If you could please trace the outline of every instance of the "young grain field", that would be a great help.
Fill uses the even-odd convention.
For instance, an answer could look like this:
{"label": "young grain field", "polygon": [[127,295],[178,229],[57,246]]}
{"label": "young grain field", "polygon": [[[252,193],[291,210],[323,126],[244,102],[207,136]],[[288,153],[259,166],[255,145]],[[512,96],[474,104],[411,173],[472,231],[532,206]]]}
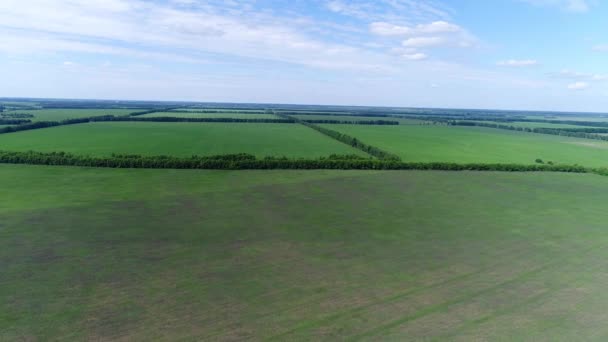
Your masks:
{"label": "young grain field", "polygon": [[0,298],[0,340],[331,340],[547,340],[603,340],[608,334],[606,307],[608,303],[606,265],[608,177],[554,173],[310,171],[243,171],[131,170],[0,165]]}

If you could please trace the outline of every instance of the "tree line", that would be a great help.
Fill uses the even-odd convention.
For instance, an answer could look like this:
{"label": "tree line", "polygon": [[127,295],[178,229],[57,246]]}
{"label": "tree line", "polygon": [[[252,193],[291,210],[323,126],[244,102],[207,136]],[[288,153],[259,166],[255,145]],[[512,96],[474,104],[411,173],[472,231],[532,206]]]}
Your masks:
{"label": "tree line", "polygon": [[449,125],[460,126],[473,126],[493,128],[500,129],[534,133],[555,135],[562,136],[580,138],[598,140],[608,141],[608,136],[604,136],[586,132],[587,129],[582,129],[582,131],[575,129],[536,128],[511,126],[494,123],[479,122],[461,121],[453,121],[449,123]]}
{"label": "tree line", "polygon": [[343,143],[360,150],[381,160],[394,161],[399,161],[401,157],[370,145],[366,144],[359,140],[346,134],[319,126],[313,123],[310,123],[288,115],[279,113],[275,114],[282,118],[295,120],[297,122],[321,133]]}
{"label": "tree line", "polygon": [[0,125],[19,125],[24,124],[31,123],[31,120],[19,119],[8,119],[0,118]]}
{"label": "tree line", "polygon": [[260,158],[247,154],[237,154],[210,156],[196,156],[188,157],[124,155],[115,154],[108,157],[95,157],[75,155],[63,152],[42,153],[38,152],[14,152],[0,151],[0,163],[92,167],[121,168],[183,169],[220,169],[233,170],[256,169],[329,169],[370,170],[421,170],[466,171],[545,172],[595,173],[608,176],[608,169],[593,169],[575,165],[556,165],[538,164],[534,165],[514,164],[497,164],[469,163],[465,164],[441,162],[432,162],[422,163],[391,160],[365,159],[358,156],[349,156],[333,155],[329,157],[314,159],[291,159],[284,157],[272,157]]}
{"label": "tree line", "polygon": [[35,116],[31,114],[21,113],[0,113],[0,118],[22,119],[34,118],[33,117]]}

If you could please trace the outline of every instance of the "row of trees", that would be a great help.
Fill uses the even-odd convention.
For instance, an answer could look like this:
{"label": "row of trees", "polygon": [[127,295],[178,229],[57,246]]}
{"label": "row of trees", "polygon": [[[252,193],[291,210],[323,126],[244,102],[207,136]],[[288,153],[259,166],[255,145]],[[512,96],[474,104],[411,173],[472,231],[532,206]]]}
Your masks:
{"label": "row of trees", "polygon": [[343,143],[365,152],[381,160],[392,161],[399,161],[400,159],[397,155],[390,153],[376,147],[366,144],[359,140],[346,134],[319,126],[313,123],[310,123],[288,115],[279,113],[275,114],[282,118],[295,120],[297,122]]}
{"label": "row of trees", "polygon": [[195,156],[184,158],[168,156],[113,155],[109,157],[99,157],[81,156],[60,152],[47,153],[33,152],[12,152],[0,151],[0,163],[73,166],[123,168],[193,169],[227,169],[231,170],[244,169],[354,169],[377,170],[432,170],[455,171],[491,171],[532,172],[545,171],[556,172],[595,173],[608,175],[608,169],[589,169],[581,166],[571,165],[551,165],[493,164],[473,163],[465,164],[437,162],[433,163],[423,163],[403,162],[391,160],[363,159],[357,156],[342,156],[336,155],[325,158],[315,159],[294,159],[271,157],[259,159],[251,155],[243,154],[212,156],[207,157]]}
{"label": "row of trees", "polygon": [[[608,136],[604,136],[586,132],[587,129],[569,129],[539,128],[521,127],[506,125],[495,123],[480,122],[460,121],[453,121],[448,124],[458,126],[475,126],[509,130],[527,132],[572,137],[599,140],[608,141]],[[598,133],[602,133],[603,129],[599,129]]]}
{"label": "row of trees", "polygon": [[31,123],[31,120],[17,119],[8,119],[0,118],[0,125],[19,125],[24,124]]}
{"label": "row of trees", "polygon": [[34,116],[35,115],[24,113],[11,113],[5,112],[7,113],[0,113],[0,118],[5,118],[20,119],[24,119],[33,118]]}

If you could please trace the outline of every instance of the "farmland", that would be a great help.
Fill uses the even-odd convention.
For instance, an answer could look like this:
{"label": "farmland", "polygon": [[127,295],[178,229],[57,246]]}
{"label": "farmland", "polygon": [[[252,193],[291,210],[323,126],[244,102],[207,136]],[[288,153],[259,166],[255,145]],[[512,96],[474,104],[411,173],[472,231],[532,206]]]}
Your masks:
{"label": "farmland", "polygon": [[[51,125],[22,123],[0,131],[0,185],[0,307],[0,340],[125,340],[258,340],[281,341],[389,340],[462,341],[527,340],[604,340],[608,335],[606,282],[608,176],[608,141],[601,140],[602,128],[582,116],[576,126],[557,122],[571,114],[533,115],[535,122],[522,121],[523,113],[425,109],[261,105],[37,101],[11,102],[11,108],[32,106],[33,121],[59,121]],[[165,118],[261,119],[253,122],[147,122]],[[474,126],[462,126],[462,122],[551,129],[549,134]],[[581,138],[561,135],[586,127],[586,120],[601,132]],[[316,124],[300,120],[354,121],[350,124]],[[399,125],[365,124],[381,120],[397,121]],[[88,168],[72,161],[95,159]],[[204,158],[221,162],[205,164]]]}
{"label": "farmland", "polygon": [[325,125],[327,127],[357,137],[365,142],[391,151],[398,154],[403,160],[421,162],[440,162],[444,161],[455,162],[518,163],[532,163],[538,158],[559,163],[572,164],[579,164],[597,167],[608,166],[608,142],[545,135],[501,130],[477,127],[422,126],[379,126]]}
{"label": "farmland", "polygon": [[151,155],[173,155],[180,156],[249,153],[259,156],[318,157],[333,154],[363,154],[358,151],[304,127],[292,124],[239,124],[217,123],[184,123],[104,122],[65,126],[0,135],[0,146],[4,149],[14,151],[26,151],[31,150],[43,152],[62,151],[88,155],[107,156],[113,153]]}
{"label": "farmland", "polygon": [[256,171],[120,170],[0,165],[3,193],[0,197],[3,247],[0,251],[0,295],[6,299],[0,318],[0,340],[35,338],[43,340],[250,339],[300,340],[436,338],[457,340],[536,339],[558,340],[589,339],[608,334],[604,321],[607,298],[603,286],[608,280],[603,270],[606,257],[605,206],[608,196],[608,179],[600,176],[557,174],[340,171]]}
{"label": "farmland", "polygon": [[158,112],[142,115],[139,117],[173,117],[196,118],[220,118],[255,119],[277,119],[276,115],[254,112],[248,113],[229,111],[218,113],[202,113],[192,112],[188,113],[182,112]]}
{"label": "farmland", "polygon": [[13,114],[29,114],[33,115],[32,121],[60,121],[68,119],[109,115],[128,115],[129,113],[137,111],[136,109],[43,109],[39,110],[22,110],[7,112]]}

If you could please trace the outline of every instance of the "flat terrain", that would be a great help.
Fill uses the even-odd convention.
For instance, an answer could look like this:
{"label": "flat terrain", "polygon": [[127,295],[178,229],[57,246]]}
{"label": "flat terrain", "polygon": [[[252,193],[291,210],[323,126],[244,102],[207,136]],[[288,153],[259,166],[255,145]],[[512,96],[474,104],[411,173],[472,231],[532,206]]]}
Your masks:
{"label": "flat terrain", "polygon": [[110,115],[120,116],[127,115],[133,112],[142,111],[137,109],[43,109],[39,110],[25,110],[11,111],[6,113],[22,113],[34,115],[34,118],[29,119],[33,121],[60,121],[68,119],[97,116]]}
{"label": "flat terrain", "polygon": [[364,142],[397,154],[405,161],[426,162],[451,162],[466,163],[470,162],[491,163],[512,163],[533,164],[537,158],[563,164],[578,164],[590,167],[608,167],[608,142],[596,140],[580,139],[549,135],[520,132],[497,129],[477,127],[431,126],[371,126],[349,125],[325,125],[325,127],[345,133],[358,138]]}
{"label": "flat terrain", "polygon": [[576,129],[585,128],[595,128],[592,126],[586,126],[566,124],[558,124],[539,122],[502,122],[480,121],[483,123],[487,123],[518,127],[539,128],[551,128],[555,129],[566,128],[572,128]]}
{"label": "flat terrain", "polygon": [[222,113],[200,113],[192,112],[194,113],[172,112],[158,112],[142,115],[137,117],[174,117],[197,118],[230,118],[253,119],[278,119],[280,118],[272,114],[258,113],[254,112],[245,114],[227,111]]}
{"label": "flat terrain", "polygon": [[271,156],[279,156],[315,158],[332,154],[358,154],[366,157],[367,155],[299,124],[204,123],[109,122],[100,122],[47,128],[0,135],[0,149],[11,151],[36,151],[45,152],[62,151],[85,155],[106,156],[113,153],[151,155],[172,155],[177,156],[212,155],[238,153],[249,153],[260,157]]}
{"label": "flat terrain", "polygon": [[253,171],[125,170],[0,165],[0,340],[278,340],[426,340],[605,341],[608,336],[607,248],[608,177],[552,173],[478,173],[331,171]]}
{"label": "flat terrain", "polygon": [[359,116],[352,116],[318,115],[290,115],[303,120],[328,120],[351,121],[371,121],[378,120],[393,121],[397,121],[403,125],[421,125],[427,122],[421,120],[401,118],[391,117],[381,117]]}

